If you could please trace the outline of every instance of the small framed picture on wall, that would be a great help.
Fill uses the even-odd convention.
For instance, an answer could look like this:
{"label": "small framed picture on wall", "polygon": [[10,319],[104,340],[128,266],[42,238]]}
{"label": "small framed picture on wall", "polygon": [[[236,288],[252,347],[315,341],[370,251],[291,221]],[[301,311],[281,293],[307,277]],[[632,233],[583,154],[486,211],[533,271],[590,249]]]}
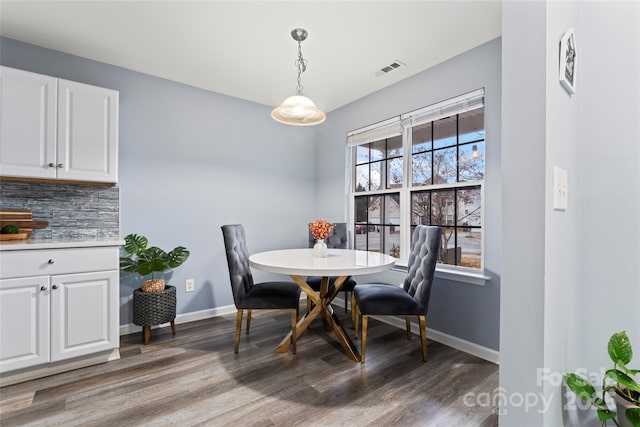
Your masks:
{"label": "small framed picture on wall", "polygon": [[576,63],[576,49],[574,33],[573,29],[570,29],[565,32],[560,41],[559,81],[566,90],[571,94],[575,93]]}

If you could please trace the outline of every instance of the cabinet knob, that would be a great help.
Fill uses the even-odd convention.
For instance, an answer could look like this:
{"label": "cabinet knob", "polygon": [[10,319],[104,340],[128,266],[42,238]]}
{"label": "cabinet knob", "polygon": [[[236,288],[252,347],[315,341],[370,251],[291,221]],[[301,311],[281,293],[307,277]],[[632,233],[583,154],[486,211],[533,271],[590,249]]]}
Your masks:
{"label": "cabinet knob", "polygon": [[55,167],[57,166],[53,163],[49,163],[48,166],[49,167]]}
{"label": "cabinet knob", "polygon": [[51,287],[55,290],[58,289],[58,285],[54,285]]}
{"label": "cabinet knob", "polygon": [[54,260],[53,259],[49,259],[48,262],[48,264],[54,264]]}
{"label": "cabinet knob", "polygon": [[45,286],[41,286],[40,290],[42,291],[46,291],[47,289],[47,287]]}
{"label": "cabinet knob", "polygon": [[60,163],[56,166],[59,168],[63,168],[64,166],[64,164],[62,163]]}

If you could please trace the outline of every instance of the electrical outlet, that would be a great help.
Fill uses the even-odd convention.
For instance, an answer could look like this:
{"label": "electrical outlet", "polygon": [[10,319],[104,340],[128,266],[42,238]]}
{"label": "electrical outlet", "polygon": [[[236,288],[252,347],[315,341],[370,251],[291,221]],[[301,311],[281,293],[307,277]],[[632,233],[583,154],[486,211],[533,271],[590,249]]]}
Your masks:
{"label": "electrical outlet", "polygon": [[188,292],[192,292],[195,290],[194,279],[187,279],[185,283],[185,291]]}

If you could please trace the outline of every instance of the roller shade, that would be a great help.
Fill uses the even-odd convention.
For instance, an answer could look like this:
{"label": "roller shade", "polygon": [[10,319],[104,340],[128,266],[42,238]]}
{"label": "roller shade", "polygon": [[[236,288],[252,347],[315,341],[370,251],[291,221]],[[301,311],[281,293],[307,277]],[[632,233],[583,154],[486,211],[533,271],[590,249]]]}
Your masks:
{"label": "roller shade", "polygon": [[401,123],[403,127],[414,126],[434,121],[457,114],[460,114],[484,106],[484,88],[453,98],[401,115]]}
{"label": "roller shade", "polygon": [[352,147],[388,138],[395,136],[402,135],[403,131],[400,116],[398,116],[348,133],[347,134],[347,146]]}

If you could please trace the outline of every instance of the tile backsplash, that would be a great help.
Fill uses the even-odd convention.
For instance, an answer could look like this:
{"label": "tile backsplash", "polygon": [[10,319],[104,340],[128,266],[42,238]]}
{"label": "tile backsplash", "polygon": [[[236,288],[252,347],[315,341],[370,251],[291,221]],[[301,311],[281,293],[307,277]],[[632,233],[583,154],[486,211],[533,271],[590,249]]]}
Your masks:
{"label": "tile backsplash", "polygon": [[119,213],[119,187],[115,186],[111,187],[81,184],[26,182],[1,180],[0,185],[0,210],[31,210],[34,221],[48,221],[48,228],[34,228],[30,240],[92,239],[103,240],[120,238]]}

